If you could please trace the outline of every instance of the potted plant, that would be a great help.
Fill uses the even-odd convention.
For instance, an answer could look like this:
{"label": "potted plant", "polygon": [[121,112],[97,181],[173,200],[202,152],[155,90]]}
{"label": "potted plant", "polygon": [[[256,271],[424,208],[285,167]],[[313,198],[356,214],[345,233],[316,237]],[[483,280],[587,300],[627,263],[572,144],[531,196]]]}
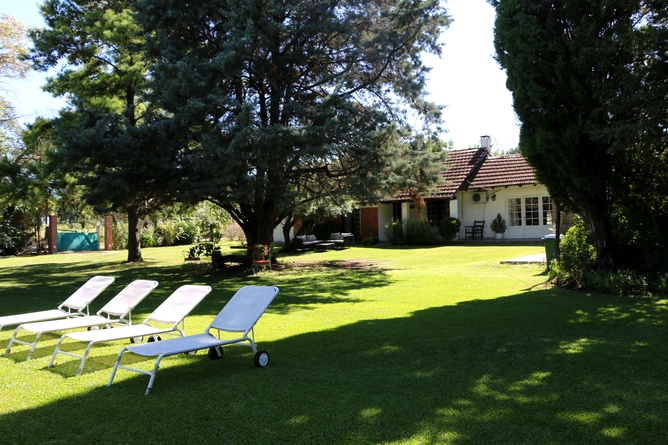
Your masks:
{"label": "potted plant", "polygon": [[506,222],[499,213],[496,218],[492,221],[490,227],[493,232],[495,232],[496,236],[497,239],[501,239],[507,227]]}

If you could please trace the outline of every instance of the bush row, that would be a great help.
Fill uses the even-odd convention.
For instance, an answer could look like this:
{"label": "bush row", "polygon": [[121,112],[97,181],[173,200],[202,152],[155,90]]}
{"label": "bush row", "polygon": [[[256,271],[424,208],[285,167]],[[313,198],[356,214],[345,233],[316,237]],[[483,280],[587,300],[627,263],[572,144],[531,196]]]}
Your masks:
{"label": "bush row", "polygon": [[423,220],[416,220],[394,219],[385,226],[385,235],[390,243],[394,245],[433,245],[439,242],[449,243],[453,241],[460,229],[461,223],[457,218],[446,218],[437,226],[433,226],[430,222]]}
{"label": "bush row", "polygon": [[630,269],[620,269],[614,273],[610,273],[596,270],[596,256],[591,233],[582,220],[578,221],[562,238],[560,244],[560,258],[551,262],[549,270],[549,281],[560,286],[593,290],[599,292],[622,296],[643,296],[653,294],[668,294],[668,276],[664,275],[649,277]]}

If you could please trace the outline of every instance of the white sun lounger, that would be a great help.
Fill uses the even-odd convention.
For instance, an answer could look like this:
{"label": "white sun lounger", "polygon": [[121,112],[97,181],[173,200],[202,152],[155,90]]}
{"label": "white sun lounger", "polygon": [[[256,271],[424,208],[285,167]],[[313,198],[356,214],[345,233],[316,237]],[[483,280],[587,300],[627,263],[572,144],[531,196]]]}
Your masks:
{"label": "white sun lounger", "polygon": [[[76,374],[80,375],[83,370],[87,357],[92,347],[98,343],[129,339],[133,341],[146,337],[151,341],[159,339],[158,334],[177,333],[184,337],[183,320],[199,303],[207,295],[211,292],[211,286],[193,285],[184,285],[179,288],[170,296],[152,313],[141,324],[121,327],[116,329],[69,333],[62,336],[57,344],[48,367],[54,367],[57,354],[62,354],[82,359]],[[88,344],[83,354],[78,354],[60,349],[64,340],[68,338],[80,342],[87,342]],[[182,327],[178,328],[180,323]]]}
{"label": "white sun lounger", "polygon": [[[131,311],[154,289],[158,286],[158,281],[140,280],[135,280],[128,285],[94,315],[22,324],[16,328],[4,354],[9,354],[13,344],[17,343],[27,345],[31,347],[26,359],[30,359],[41,336],[45,333],[84,328],[109,327],[113,324],[131,324]],[[21,340],[17,338],[21,330],[36,334],[32,341]]]}
{"label": "white sun lounger", "polygon": [[[222,346],[247,342],[254,352],[254,361],[256,366],[261,367],[267,366],[269,362],[269,354],[265,351],[258,351],[254,338],[254,328],[255,324],[278,293],[279,289],[273,286],[245,286],[238,290],[213,321],[207,328],[204,333],[152,343],[126,346],[119,352],[107,386],[112,385],[117,369],[122,369],[148,375],[150,379],[145,394],[148,395],[153,385],[154,380],[161,361],[164,357],[205,349],[209,350],[208,356],[212,359],[220,358],[223,354]],[[151,371],[143,370],[120,365],[121,358],[126,351],[145,357],[158,357]],[[228,339],[221,338],[223,333],[242,333],[240,337]]]}
{"label": "white sun lounger", "polygon": [[88,307],[91,302],[114,281],[114,277],[102,276],[95,276],[91,278],[67,299],[55,309],[27,313],[4,316],[0,317],[0,330],[7,326],[14,326],[26,323],[65,318],[88,315]]}

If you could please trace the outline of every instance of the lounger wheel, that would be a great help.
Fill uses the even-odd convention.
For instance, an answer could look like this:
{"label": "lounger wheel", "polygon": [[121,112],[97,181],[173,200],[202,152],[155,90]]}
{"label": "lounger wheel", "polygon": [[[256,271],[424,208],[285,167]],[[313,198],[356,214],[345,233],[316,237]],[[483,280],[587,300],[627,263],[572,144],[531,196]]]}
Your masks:
{"label": "lounger wheel", "polygon": [[153,335],[148,338],[147,343],[158,341],[161,341],[161,337],[158,335]]}
{"label": "lounger wheel", "polygon": [[208,349],[208,357],[213,360],[222,358],[223,356],[223,348],[220,346],[216,346]]}
{"label": "lounger wheel", "polygon": [[130,338],[130,342],[131,344],[140,343],[143,341],[143,336],[138,336],[140,337],[134,337]]}
{"label": "lounger wheel", "polygon": [[254,362],[256,367],[264,367],[268,366],[269,362],[269,354],[265,351],[259,351],[255,354],[254,358]]}

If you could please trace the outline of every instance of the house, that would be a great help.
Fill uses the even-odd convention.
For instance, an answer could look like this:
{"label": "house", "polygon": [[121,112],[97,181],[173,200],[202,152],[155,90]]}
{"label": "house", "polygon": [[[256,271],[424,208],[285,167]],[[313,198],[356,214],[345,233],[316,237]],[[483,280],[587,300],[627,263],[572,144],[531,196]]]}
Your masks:
{"label": "house", "polygon": [[[499,213],[508,225],[503,238],[517,240],[536,240],[552,232],[556,209],[545,186],[536,181],[533,169],[520,154],[493,156],[491,152],[490,137],[482,136],[480,147],[449,151],[442,174],[443,181],[432,194],[423,197],[426,205],[422,216],[436,226],[444,218],[455,217],[461,221],[459,239],[465,239],[465,226],[473,226],[475,221],[484,221],[483,238],[494,238],[495,234],[490,227],[492,221]],[[413,196],[406,194],[400,194],[375,204],[360,207],[340,220],[342,231],[354,233],[357,238],[363,239],[371,235],[376,236],[381,241],[386,241],[385,226],[394,219],[419,219]],[[273,239],[282,240],[282,232],[276,229]]]}
{"label": "house", "polygon": [[[435,192],[423,198],[427,207],[423,212],[423,217],[436,226],[443,218],[456,217],[461,221],[460,240],[465,238],[465,226],[472,226],[475,221],[485,221],[482,238],[491,238],[495,236],[490,227],[491,221],[500,213],[508,226],[503,238],[519,240],[538,239],[552,231],[555,208],[546,187],[536,180],[533,169],[519,153],[492,157],[488,136],[482,136],[481,147],[449,151],[443,173],[444,183],[436,188]],[[372,233],[385,242],[384,227],[393,219],[419,219],[418,213],[410,195],[399,195],[382,201],[376,206],[370,206],[360,209],[360,233],[362,237]]]}

